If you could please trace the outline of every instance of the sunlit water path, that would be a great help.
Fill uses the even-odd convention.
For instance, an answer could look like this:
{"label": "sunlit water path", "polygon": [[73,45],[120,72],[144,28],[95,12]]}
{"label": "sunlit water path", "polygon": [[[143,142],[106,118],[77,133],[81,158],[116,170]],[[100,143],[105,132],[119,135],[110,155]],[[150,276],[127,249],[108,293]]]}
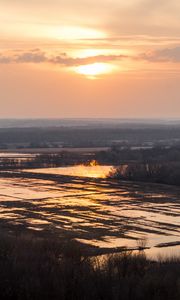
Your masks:
{"label": "sunlit water path", "polygon": [[28,172],[33,172],[45,174],[65,175],[74,176],[84,177],[97,178],[106,178],[109,173],[113,168],[113,166],[96,165],[96,166],[77,165],[75,166],[62,167],[54,168],[46,168],[40,169],[28,170]]}

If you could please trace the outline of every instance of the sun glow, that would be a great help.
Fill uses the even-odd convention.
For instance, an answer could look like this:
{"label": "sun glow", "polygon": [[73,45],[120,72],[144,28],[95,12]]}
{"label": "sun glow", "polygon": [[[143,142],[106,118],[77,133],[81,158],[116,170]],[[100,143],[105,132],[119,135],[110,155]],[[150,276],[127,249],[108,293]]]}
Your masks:
{"label": "sun glow", "polygon": [[75,68],[76,73],[84,75],[88,77],[95,77],[99,75],[110,73],[112,71],[113,67],[112,65],[105,63],[92,63],[94,64],[82,65]]}
{"label": "sun glow", "polygon": [[58,37],[61,39],[66,40],[70,39],[71,40],[92,39],[105,38],[106,36],[106,34],[105,33],[94,29],[84,27],[68,26],[64,26],[66,27],[62,27],[59,29],[57,37]]}
{"label": "sun glow", "polygon": [[82,58],[91,57],[101,55],[109,55],[109,49],[91,49],[87,48],[89,49],[78,50],[74,51],[74,55]]}

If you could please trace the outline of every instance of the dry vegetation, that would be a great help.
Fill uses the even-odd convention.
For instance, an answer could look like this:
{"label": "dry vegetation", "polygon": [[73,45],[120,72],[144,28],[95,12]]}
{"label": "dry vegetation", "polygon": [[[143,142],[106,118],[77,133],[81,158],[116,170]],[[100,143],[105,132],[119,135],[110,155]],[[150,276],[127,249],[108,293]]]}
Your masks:
{"label": "dry vegetation", "polygon": [[113,300],[117,299],[128,300],[139,300],[143,299],[152,300],[173,300],[180,299],[180,260],[174,258],[164,261],[160,260],[157,262],[148,261],[141,250],[136,256],[129,252],[125,252],[103,257],[88,257],[76,242],[71,242],[63,244],[56,238],[47,239],[43,238],[36,238],[32,236],[25,236],[15,237],[1,233],[0,238],[0,299],[37,300],[42,299],[81,300]]}

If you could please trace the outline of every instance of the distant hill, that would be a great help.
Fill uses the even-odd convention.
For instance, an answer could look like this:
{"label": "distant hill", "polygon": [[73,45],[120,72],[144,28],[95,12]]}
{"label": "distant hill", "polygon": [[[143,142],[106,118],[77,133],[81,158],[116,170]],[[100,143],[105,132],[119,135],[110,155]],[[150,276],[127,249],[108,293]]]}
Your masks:
{"label": "distant hill", "polygon": [[20,128],[41,127],[45,128],[50,127],[95,127],[99,126],[104,127],[123,127],[128,128],[134,126],[138,127],[144,125],[144,126],[165,125],[180,125],[180,119],[125,119],[121,118],[117,119],[107,118],[65,118],[55,119],[45,118],[43,119],[0,119],[0,128]]}

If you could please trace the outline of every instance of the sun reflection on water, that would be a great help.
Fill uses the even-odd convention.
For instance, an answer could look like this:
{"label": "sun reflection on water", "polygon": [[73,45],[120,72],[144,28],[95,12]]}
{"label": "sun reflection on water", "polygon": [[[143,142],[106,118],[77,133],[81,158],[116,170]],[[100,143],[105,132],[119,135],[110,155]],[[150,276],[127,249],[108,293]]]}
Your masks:
{"label": "sun reflection on water", "polygon": [[38,169],[28,170],[26,171],[32,172],[46,174],[64,175],[71,176],[85,177],[96,178],[106,178],[107,176],[110,172],[112,168],[112,166],[108,166],[100,165],[94,160],[93,160],[86,165],[78,165],[66,167],[48,168]]}
{"label": "sun reflection on water", "polygon": [[[179,214],[179,189],[169,190],[164,191],[164,187],[157,185],[147,185],[144,190],[144,185],[125,182],[115,182],[106,180],[90,180],[79,176],[85,176],[88,171],[88,176],[93,177],[90,171],[92,168],[94,176],[103,176],[111,166],[99,166],[96,161],[91,161],[88,165],[69,167],[68,172],[74,175],[73,167],[78,173],[79,178],[75,177],[59,177],[58,181],[34,178],[0,178],[1,191],[0,204],[0,223],[9,229],[38,231],[51,232],[57,231],[61,234],[63,238],[70,236],[92,246],[100,247],[113,248],[126,247],[130,249],[137,247],[137,240],[143,236],[147,236],[148,240],[148,245],[151,249],[147,250],[148,255],[154,255],[161,252],[166,253],[170,253],[173,249],[179,249],[180,245]],[[44,173],[50,173],[50,169],[39,169]],[[68,168],[60,168],[62,173],[62,169],[68,169]]]}

